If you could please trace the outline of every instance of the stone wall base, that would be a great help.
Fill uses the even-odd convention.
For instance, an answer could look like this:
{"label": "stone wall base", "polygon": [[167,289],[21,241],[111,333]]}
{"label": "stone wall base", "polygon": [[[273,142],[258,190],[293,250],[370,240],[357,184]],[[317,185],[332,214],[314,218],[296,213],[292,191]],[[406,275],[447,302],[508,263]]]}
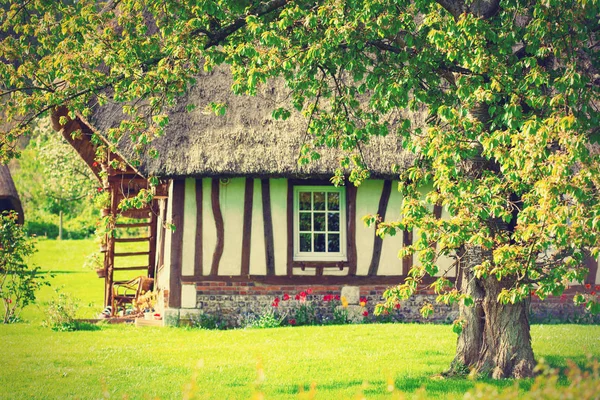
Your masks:
{"label": "stone wall base", "polygon": [[[391,322],[452,323],[458,316],[458,308],[435,303],[436,296],[431,289],[424,288],[409,300],[402,302],[387,315],[375,316],[373,312],[376,304],[382,302],[384,292],[389,286],[379,285],[352,287],[341,285],[316,285],[304,286],[263,284],[249,281],[243,282],[202,281],[197,283],[196,308],[169,309],[165,310],[165,325],[187,324],[198,325],[203,316],[208,316],[213,323],[218,322],[221,326],[233,328],[246,326],[249,322],[268,312],[274,312],[279,317],[295,323],[299,307],[308,306],[313,308],[317,319],[316,323],[332,323],[335,318],[334,310],[343,308],[341,297],[345,297],[348,303],[346,309],[352,322]],[[532,323],[549,322],[579,322],[596,323],[600,322],[600,316],[592,316],[581,307],[576,307],[571,300],[577,290],[570,289],[560,298],[549,298],[542,302],[533,296],[531,303],[531,319]],[[432,316],[426,319],[421,316],[420,309],[427,303],[432,304],[435,310]]]}

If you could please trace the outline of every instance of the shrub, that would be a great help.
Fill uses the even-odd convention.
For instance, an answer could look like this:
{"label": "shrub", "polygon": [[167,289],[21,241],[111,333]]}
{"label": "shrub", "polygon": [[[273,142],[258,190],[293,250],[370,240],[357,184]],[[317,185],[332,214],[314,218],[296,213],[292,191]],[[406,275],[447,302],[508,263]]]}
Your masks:
{"label": "shrub", "polygon": [[192,319],[191,323],[192,327],[201,329],[214,330],[223,330],[227,328],[227,322],[218,314],[213,315],[211,314],[200,313],[200,314]]}
{"label": "shrub", "polygon": [[65,332],[66,331],[89,330],[95,330],[100,328],[91,324],[79,322],[75,319],[77,311],[79,308],[78,299],[74,299],[68,294],[56,289],[57,297],[52,299],[47,303],[46,318],[41,324],[52,329],[52,330]]}
{"label": "shrub", "polygon": [[19,321],[19,314],[24,307],[35,302],[36,298],[36,292],[44,285],[50,285],[41,274],[39,267],[30,268],[26,263],[27,258],[35,252],[35,245],[27,236],[22,226],[17,224],[17,214],[13,212],[2,212],[0,216],[0,296],[3,306],[3,324]]}
{"label": "shrub", "polygon": [[250,328],[259,328],[257,329],[273,328],[282,326],[286,318],[285,315],[281,315],[275,310],[271,308],[268,308],[263,311],[257,315],[249,317],[245,323],[245,327]]}

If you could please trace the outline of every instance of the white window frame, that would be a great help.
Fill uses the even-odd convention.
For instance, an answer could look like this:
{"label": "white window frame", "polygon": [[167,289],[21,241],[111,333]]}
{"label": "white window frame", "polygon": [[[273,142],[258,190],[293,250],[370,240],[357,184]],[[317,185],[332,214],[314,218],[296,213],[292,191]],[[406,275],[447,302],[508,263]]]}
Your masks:
{"label": "white window frame", "polygon": [[[347,261],[347,227],[346,216],[347,212],[346,195],[345,187],[342,187],[310,185],[311,186],[294,186],[293,195],[293,261],[327,261],[331,262],[338,261]],[[340,251],[335,253],[331,252],[300,252],[300,232],[299,228],[300,224],[299,195],[300,192],[334,192],[339,193],[340,199],[339,209],[340,243]]]}

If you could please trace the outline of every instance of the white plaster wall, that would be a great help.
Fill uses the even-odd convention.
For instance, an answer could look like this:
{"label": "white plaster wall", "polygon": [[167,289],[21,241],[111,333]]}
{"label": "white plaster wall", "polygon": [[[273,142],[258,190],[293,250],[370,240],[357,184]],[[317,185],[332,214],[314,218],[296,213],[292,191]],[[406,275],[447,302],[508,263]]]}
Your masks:
{"label": "white plaster wall", "polygon": [[165,216],[167,227],[165,230],[165,244],[164,263],[164,267],[161,273],[157,278],[158,281],[161,288],[169,288],[170,280],[171,258],[172,231],[169,227],[172,222],[173,211],[172,207],[173,191],[173,181],[171,180],[169,185],[166,215]]}
{"label": "white plaster wall", "polygon": [[[378,275],[402,275],[402,261],[398,257],[398,253],[401,249],[403,245],[403,231],[398,231],[395,236],[385,236],[382,243],[382,249],[379,268],[378,269]],[[386,214],[385,221],[396,221],[401,219],[402,196],[398,189],[397,182],[393,181]]]}
{"label": "white plaster wall", "polygon": [[383,187],[383,180],[367,180],[360,185],[357,189],[356,203],[356,237],[357,259],[357,275],[367,275],[372,256],[374,239],[374,226],[366,227],[362,219],[365,215],[377,213],[379,202]]}
{"label": "white plaster wall", "polygon": [[598,267],[595,281],[596,284],[600,284],[600,262],[599,264],[599,269]]}
{"label": "white plaster wall", "polygon": [[273,230],[274,242],[274,251],[275,275],[287,275],[287,244],[288,240],[287,235],[287,194],[288,184],[287,179],[270,179],[270,190]]}
{"label": "white plaster wall", "polygon": [[196,229],[197,215],[196,192],[196,178],[185,178],[185,184],[184,207],[183,232],[182,259],[182,276],[190,276],[194,275],[195,263],[195,252]]}
{"label": "white plaster wall", "polygon": [[[437,276],[443,276],[447,269],[449,271],[444,275],[447,277],[456,277],[456,267],[452,264],[456,263],[454,259],[447,256],[443,256],[438,259],[437,263],[439,270]],[[442,209],[442,214],[441,219],[449,219],[449,214],[446,209]]]}
{"label": "white plaster wall", "polygon": [[202,181],[202,190],[203,194],[202,198],[203,238],[202,236],[203,244],[203,268],[202,275],[209,275],[216,246],[216,226],[214,216],[212,210],[211,198],[212,190],[211,188],[212,178],[204,178]]}
{"label": "white plaster wall", "polygon": [[240,275],[241,269],[241,254],[242,248],[243,226],[244,195],[245,187],[245,178],[235,178],[228,180],[227,184],[220,183],[220,189],[219,200],[223,217],[224,229],[224,247],[218,270],[218,275]]}
{"label": "white plaster wall", "polygon": [[197,301],[197,296],[196,285],[192,284],[182,284],[181,291],[181,308],[195,308]]}
{"label": "white plaster wall", "polygon": [[252,222],[250,250],[250,266],[249,270],[251,275],[266,275],[266,260],[264,238],[264,224],[262,203],[261,180],[256,178],[254,181],[253,201],[252,214]]}

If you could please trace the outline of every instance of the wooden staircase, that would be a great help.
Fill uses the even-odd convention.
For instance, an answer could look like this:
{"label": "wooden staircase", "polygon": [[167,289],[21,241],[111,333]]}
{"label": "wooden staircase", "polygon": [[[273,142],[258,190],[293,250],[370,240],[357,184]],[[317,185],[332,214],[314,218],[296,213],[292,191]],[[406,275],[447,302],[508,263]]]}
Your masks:
{"label": "wooden staircase", "polygon": [[[106,250],[104,262],[105,276],[105,306],[112,304],[113,288],[114,284],[122,281],[115,279],[115,274],[119,274],[124,271],[140,271],[140,275],[154,278],[155,272],[155,266],[158,208],[156,201],[141,209],[135,209],[120,211],[117,206],[123,199],[135,197],[143,189],[148,189],[148,181],[138,175],[122,174],[116,174],[108,178],[108,186],[104,189],[109,191],[111,200],[109,215],[110,217],[109,232],[106,236]],[[143,243],[143,249],[129,250],[122,250],[122,245],[131,243]],[[137,264],[127,263],[127,258],[133,257],[144,259]]]}

